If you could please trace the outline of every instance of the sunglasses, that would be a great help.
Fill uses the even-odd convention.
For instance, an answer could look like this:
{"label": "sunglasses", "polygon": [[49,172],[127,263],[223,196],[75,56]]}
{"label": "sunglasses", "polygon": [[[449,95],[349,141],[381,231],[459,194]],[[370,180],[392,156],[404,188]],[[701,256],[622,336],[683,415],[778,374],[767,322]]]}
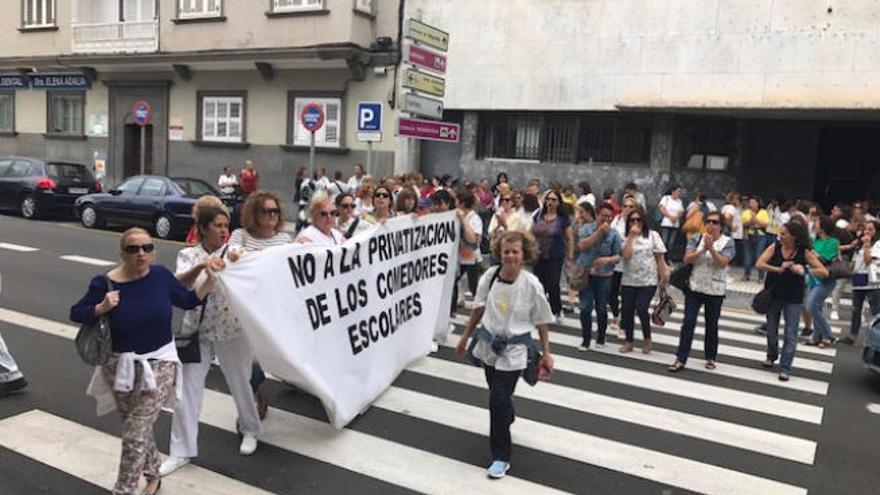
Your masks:
{"label": "sunglasses", "polygon": [[339,208],[346,209],[350,209],[354,207],[355,206],[351,203],[344,203],[339,205]]}
{"label": "sunglasses", "polygon": [[267,215],[280,215],[280,208],[261,208],[261,213]]}
{"label": "sunglasses", "polygon": [[708,225],[710,224],[715,225],[719,225],[722,223],[718,220],[706,220],[705,224],[706,223]]}
{"label": "sunglasses", "polygon": [[554,197],[548,197],[544,199],[546,200],[544,201],[551,202],[549,201],[558,202],[558,199]]}
{"label": "sunglasses", "polygon": [[390,194],[386,193],[375,193],[374,196],[374,198],[390,198]]}
{"label": "sunglasses", "polygon": [[321,217],[328,218],[332,216],[336,216],[338,212],[334,211],[322,211],[318,213]]}
{"label": "sunglasses", "polygon": [[643,219],[640,217],[630,217],[630,221],[633,222],[641,222]]}
{"label": "sunglasses", "polygon": [[142,249],[144,253],[152,253],[155,249],[155,244],[151,243],[140,245],[128,245],[123,248],[123,251],[128,254],[138,254]]}

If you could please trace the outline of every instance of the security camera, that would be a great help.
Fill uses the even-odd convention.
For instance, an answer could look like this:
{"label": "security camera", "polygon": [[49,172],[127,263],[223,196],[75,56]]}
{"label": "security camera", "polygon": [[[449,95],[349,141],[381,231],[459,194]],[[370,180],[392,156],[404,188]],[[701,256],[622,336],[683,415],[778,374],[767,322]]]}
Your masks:
{"label": "security camera", "polygon": [[374,74],[378,76],[383,76],[387,75],[389,68],[388,66],[380,66],[378,67],[374,67],[373,70]]}

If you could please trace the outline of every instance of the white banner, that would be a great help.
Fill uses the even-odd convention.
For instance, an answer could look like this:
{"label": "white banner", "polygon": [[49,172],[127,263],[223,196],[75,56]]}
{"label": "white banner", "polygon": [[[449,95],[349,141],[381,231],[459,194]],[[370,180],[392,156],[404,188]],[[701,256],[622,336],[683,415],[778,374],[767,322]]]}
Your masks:
{"label": "white banner", "polygon": [[268,372],[313,394],[321,400],[333,425],[341,429],[382,393],[411,362],[429,353],[433,334],[446,331],[452,290],[457,263],[457,242],[460,226],[454,211],[417,218],[399,217],[365,231],[340,246],[311,246],[307,244],[293,244],[246,254],[235,263],[229,263],[221,278],[231,302],[261,365]]}

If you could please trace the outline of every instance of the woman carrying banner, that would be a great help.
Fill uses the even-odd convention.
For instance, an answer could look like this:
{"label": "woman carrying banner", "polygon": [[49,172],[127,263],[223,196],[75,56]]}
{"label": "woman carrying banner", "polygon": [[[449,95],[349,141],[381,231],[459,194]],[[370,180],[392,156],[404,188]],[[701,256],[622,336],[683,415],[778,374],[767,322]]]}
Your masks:
{"label": "woman carrying banner", "polygon": [[343,234],[334,228],[335,218],[337,211],[334,204],[326,193],[318,193],[314,194],[308,210],[310,221],[310,225],[298,234],[295,240],[298,243],[311,243],[321,245],[335,245],[342,244],[345,240]]}
{"label": "woman carrying banner", "polygon": [[[251,455],[257,449],[257,439],[262,432],[262,427],[249,383],[253,359],[252,351],[237,319],[234,315],[222,287],[217,287],[211,291],[204,306],[184,313],[181,336],[197,335],[199,349],[199,362],[184,362],[182,366],[183,384],[183,398],[176,405],[172,422],[169,455],[159,468],[162,477],[189,463],[198,454],[198,431],[206,378],[213,359],[216,356],[237,409],[242,440],[239,452],[243,455]],[[221,259],[228,234],[229,214],[225,207],[204,207],[199,209],[196,223],[201,241],[198,245],[180,250],[177,259],[177,278],[186,287],[200,286],[207,281],[202,269],[213,259]]]}
{"label": "woman carrying banner", "polygon": [[478,324],[482,322],[474,337],[477,341],[473,351],[474,357],[482,360],[489,391],[491,464],[488,469],[488,475],[493,478],[502,478],[510,468],[512,444],[510,428],[515,416],[512,397],[519,377],[527,366],[527,345],[533,330],[538,329],[542,357],[540,366],[552,371],[553,363],[549,348],[549,332],[547,324],[553,321],[553,315],[540,281],[533,275],[523,269],[524,264],[536,257],[536,243],[530,234],[507,230],[492,242],[492,255],[501,261],[500,267],[490,269],[480,278],[472,312],[456,349],[457,354],[462,355]]}
{"label": "woman carrying banner", "polygon": [[[279,199],[274,193],[264,190],[260,190],[252,193],[248,196],[241,211],[241,220],[243,227],[235,230],[232,234],[229,241],[228,259],[233,262],[237,261],[244,253],[259,251],[270,247],[289,244],[292,240],[288,234],[282,231],[283,223],[283,216]],[[260,386],[265,380],[265,376],[259,365],[255,361],[251,378],[251,383],[260,418],[264,420],[268,407],[268,399],[259,390]]]}
{"label": "woman carrying banner", "polygon": [[374,190],[372,197],[373,210],[363,215],[363,219],[371,225],[383,223],[395,215],[392,205],[392,195],[390,190],[384,185],[379,185]]}
{"label": "woman carrying banner", "polygon": [[335,229],[339,231],[345,239],[349,239],[358,233],[369,228],[370,224],[354,214],[355,202],[351,193],[344,193],[337,196],[334,202],[336,207],[337,216],[335,222]]}
{"label": "woman carrying banner", "polygon": [[172,334],[172,305],[188,310],[199,306],[214,287],[215,281],[214,270],[223,267],[219,260],[201,266],[208,278],[196,291],[188,290],[163,266],[153,263],[155,246],[148,232],[139,228],[131,228],[123,233],[119,241],[122,263],[108,272],[92,278],[87,293],[70,309],[70,319],[81,324],[93,324],[102,316],[109,314],[113,354],[105,364],[95,368],[87,393],[98,400],[100,414],[113,402],[122,417],[122,448],[117,478],[113,494],[134,494],[143,474],[148,484],[142,493],[151,495],[157,492],[161,484],[159,451],[156,446],[153,429],[163,406],[172,405],[181,392],[174,386],[181,383],[179,361]]}

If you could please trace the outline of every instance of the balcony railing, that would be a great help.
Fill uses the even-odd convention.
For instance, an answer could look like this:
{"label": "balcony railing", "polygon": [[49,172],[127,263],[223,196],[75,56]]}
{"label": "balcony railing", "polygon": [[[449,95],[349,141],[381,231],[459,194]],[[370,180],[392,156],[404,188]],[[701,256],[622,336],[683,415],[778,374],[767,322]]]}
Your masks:
{"label": "balcony railing", "polygon": [[101,23],[74,23],[72,27],[73,37],[72,50],[76,53],[141,53],[158,51],[158,20],[153,20],[143,21],[109,22]]}

